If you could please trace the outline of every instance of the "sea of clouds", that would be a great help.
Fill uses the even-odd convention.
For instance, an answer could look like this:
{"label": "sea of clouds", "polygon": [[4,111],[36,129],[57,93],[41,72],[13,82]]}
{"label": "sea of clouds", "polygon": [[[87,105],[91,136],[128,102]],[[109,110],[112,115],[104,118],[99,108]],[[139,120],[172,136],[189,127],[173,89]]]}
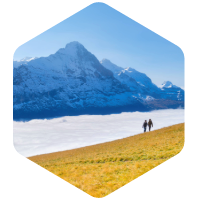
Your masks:
{"label": "sea of clouds", "polygon": [[153,123],[153,130],[184,122],[184,109],[168,109],[166,110],[158,110],[150,112],[130,112],[118,114],[106,115],[91,115],[71,116],[67,116],[53,119],[33,120],[26,122],[13,122],[13,137],[15,150],[26,157],[42,154],[66,150],[82,147],[105,142],[115,140],[141,133],[143,132],[142,126],[145,119],[152,119]]}

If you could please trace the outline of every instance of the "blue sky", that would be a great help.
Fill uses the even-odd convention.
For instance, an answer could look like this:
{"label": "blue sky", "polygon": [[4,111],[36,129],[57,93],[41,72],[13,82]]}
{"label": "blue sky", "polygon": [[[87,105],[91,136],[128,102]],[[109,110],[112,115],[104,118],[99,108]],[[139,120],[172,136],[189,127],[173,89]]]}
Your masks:
{"label": "blue sky", "polygon": [[36,57],[47,56],[54,53],[59,49],[65,47],[66,44],[72,41],[77,41],[84,45],[86,49],[95,55],[100,60],[106,58],[117,65],[125,68],[130,67],[144,73],[151,78],[155,84],[159,85],[168,80],[177,86],[184,87],[184,56],[182,51],[179,47],[160,36],[107,5],[102,3],[94,3],[77,13],[44,32],[21,46],[15,51],[14,60],[19,60],[27,56]]}

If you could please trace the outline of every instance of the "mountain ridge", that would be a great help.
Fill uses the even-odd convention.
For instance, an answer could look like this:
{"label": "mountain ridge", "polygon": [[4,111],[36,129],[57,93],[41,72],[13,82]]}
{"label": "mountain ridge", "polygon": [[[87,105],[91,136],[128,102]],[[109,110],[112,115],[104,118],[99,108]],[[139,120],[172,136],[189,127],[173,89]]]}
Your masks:
{"label": "mountain ridge", "polygon": [[[151,79],[144,74],[131,68],[124,69],[117,66],[109,61],[114,68],[110,70],[105,64],[105,60],[101,62],[81,44],[78,42],[72,42],[67,44],[64,48],[59,49],[55,54],[52,54],[47,57],[43,57],[32,59],[22,61],[21,65],[17,66],[15,60],[13,63],[13,113],[14,119],[29,118],[51,117],[67,115],[90,114],[108,114],[117,112],[132,111],[146,111],[159,108],[159,106],[152,106],[147,102],[162,99],[174,100],[174,105],[169,107],[176,107],[183,106],[182,92],[177,99],[177,93],[176,89],[170,90],[174,94],[169,97],[165,90],[170,88],[159,89],[156,85],[152,83]],[[115,68],[117,69],[119,73],[116,72]]]}

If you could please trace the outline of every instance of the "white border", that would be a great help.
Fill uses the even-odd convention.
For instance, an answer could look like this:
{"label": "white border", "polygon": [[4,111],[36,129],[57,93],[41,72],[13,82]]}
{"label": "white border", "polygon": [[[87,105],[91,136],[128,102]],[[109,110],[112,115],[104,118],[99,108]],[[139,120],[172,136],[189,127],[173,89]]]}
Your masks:
{"label": "white border", "polygon": [[[107,0],[102,2],[104,2],[179,46],[183,51],[185,56],[186,76],[186,82],[185,86],[186,94],[186,141],[185,146],[181,153],[135,180],[104,198],[109,200],[118,199],[135,199],[139,200],[148,199],[158,200],[181,199],[199,199],[200,195],[198,191],[199,180],[200,176],[198,163],[199,159],[199,132],[198,128],[199,120],[199,63],[200,65],[199,57],[200,35],[198,18],[200,18],[198,1],[170,0],[165,0],[115,1]],[[0,196],[3,199],[39,200],[50,199],[91,199],[92,197],[59,178],[49,172],[26,159],[15,151],[12,143],[12,61],[14,52],[18,46],[28,41],[32,38],[94,2],[91,0],[76,0],[72,1],[60,0],[53,1],[47,0],[31,0],[27,1],[23,0],[9,0],[0,2],[1,38],[0,36],[1,74],[0,84],[1,88],[0,118],[1,126],[1,162],[0,179],[2,184]]]}

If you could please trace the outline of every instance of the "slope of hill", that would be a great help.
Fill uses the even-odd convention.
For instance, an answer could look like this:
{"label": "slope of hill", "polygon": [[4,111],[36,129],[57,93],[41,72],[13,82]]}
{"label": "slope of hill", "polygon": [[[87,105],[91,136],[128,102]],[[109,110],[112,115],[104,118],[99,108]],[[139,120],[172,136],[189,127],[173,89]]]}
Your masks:
{"label": "slope of hill", "polygon": [[165,161],[179,153],[182,149],[184,145],[184,124],[179,124],[149,132],[122,139],[91,146],[76,149],[53,153],[30,157],[29,159],[82,190],[94,197],[103,197],[114,191]]}

